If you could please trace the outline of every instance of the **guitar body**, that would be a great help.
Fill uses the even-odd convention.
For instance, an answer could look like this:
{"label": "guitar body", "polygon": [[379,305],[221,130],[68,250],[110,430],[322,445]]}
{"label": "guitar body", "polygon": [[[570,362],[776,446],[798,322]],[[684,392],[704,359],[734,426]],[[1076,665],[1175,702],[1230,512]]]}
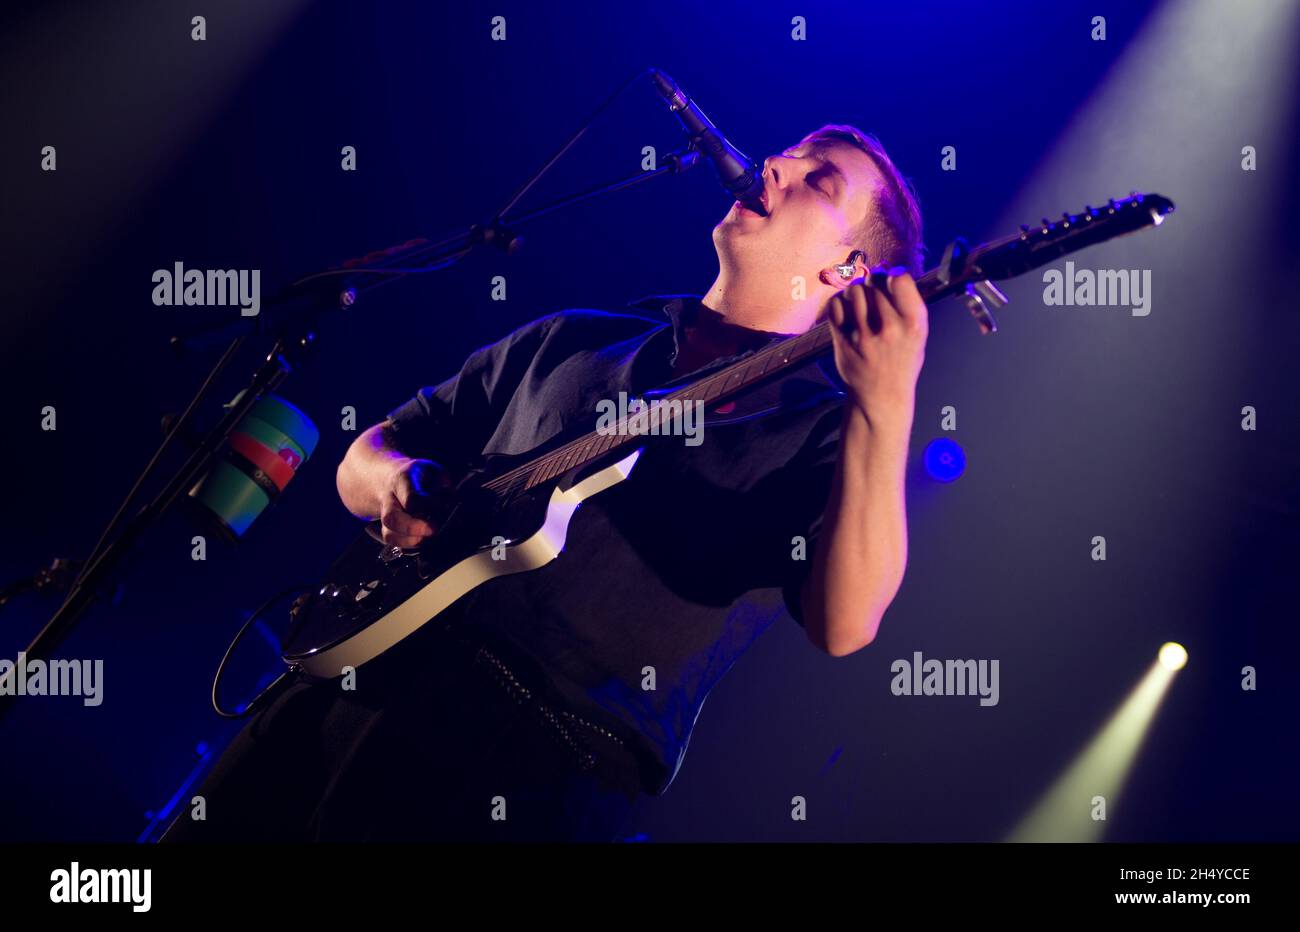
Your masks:
{"label": "guitar body", "polygon": [[[468,477],[458,489],[460,501],[435,536],[421,549],[409,551],[383,545],[368,532],[360,536],[332,566],[327,580],[294,606],[293,621],[282,642],[282,660],[312,677],[326,679],[342,675],[344,667],[357,668],[388,650],[421,627],[432,622],[457,600],[491,579],[543,567],[563,551],[571,518],[583,501],[628,478],[642,450],[638,448],[594,469],[576,469],[552,481],[504,499],[486,491],[482,475]],[[501,473],[500,464],[490,472]]]}

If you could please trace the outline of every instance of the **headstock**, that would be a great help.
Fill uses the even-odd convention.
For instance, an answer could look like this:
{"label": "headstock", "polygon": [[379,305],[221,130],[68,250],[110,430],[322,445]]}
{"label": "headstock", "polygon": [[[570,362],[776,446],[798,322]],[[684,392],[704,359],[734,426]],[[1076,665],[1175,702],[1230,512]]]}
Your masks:
{"label": "headstock", "polygon": [[1008,302],[993,282],[1017,276],[1087,247],[1161,223],[1176,208],[1171,200],[1161,195],[1133,192],[1128,198],[1110,200],[1100,208],[1086,207],[1078,214],[1064,213],[1057,221],[1045,218],[1036,226],[1022,225],[1019,233],[971,248],[960,238],[948,246],[939,266],[924,275],[917,285],[927,301],[959,293],[985,334],[998,328],[991,312]]}

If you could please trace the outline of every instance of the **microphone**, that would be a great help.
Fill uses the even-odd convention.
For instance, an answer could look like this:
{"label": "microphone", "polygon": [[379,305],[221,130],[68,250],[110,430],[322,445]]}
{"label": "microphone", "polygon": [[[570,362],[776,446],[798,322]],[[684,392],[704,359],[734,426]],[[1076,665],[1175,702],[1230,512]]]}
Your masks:
{"label": "microphone", "polygon": [[657,68],[650,68],[650,73],[657,90],[665,99],[686,130],[693,145],[712,160],[723,186],[733,198],[760,215],[767,216],[767,212],[760,199],[765,187],[761,167],[729,142],[703,112],[681,89],[673,79]]}

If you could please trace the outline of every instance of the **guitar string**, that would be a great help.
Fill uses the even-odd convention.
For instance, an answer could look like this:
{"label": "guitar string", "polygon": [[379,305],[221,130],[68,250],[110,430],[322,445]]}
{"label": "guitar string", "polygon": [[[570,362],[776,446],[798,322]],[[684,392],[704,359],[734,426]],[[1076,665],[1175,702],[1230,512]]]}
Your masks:
{"label": "guitar string", "polygon": [[[817,354],[829,341],[829,323],[821,322],[805,333],[778,342],[747,359],[666,396],[655,410],[663,412],[666,403],[676,400],[695,400],[683,396],[702,394],[702,401],[711,402],[727,391],[726,383],[740,373],[745,373],[738,384],[743,386],[750,376],[760,377],[766,375],[774,358],[783,355],[782,366],[788,364],[790,359],[803,362],[803,356]],[[633,417],[640,417],[639,413],[622,420],[616,431],[610,434],[588,433],[532,461],[507,472],[484,485],[494,491],[514,491],[518,479],[536,475],[539,484],[579,464],[577,460],[562,467],[562,461],[573,458],[581,449],[609,438],[604,449],[590,451],[583,461],[603,455],[628,436],[627,427]],[[654,427],[673,423],[677,416],[670,406],[668,418],[659,417]],[[716,396],[707,397],[716,386],[719,392]],[[763,363],[756,373],[752,371],[758,363]],[[556,472],[548,474],[553,466]]]}

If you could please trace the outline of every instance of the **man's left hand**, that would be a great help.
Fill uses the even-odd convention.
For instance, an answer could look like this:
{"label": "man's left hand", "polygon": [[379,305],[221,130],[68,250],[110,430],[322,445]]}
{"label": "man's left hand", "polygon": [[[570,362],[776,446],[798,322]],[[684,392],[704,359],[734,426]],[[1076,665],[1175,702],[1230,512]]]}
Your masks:
{"label": "man's left hand", "polygon": [[891,270],[874,269],[869,279],[857,278],[828,301],[826,312],[832,327],[834,356],[839,373],[847,385],[852,403],[859,407],[872,426],[910,430],[915,400],[915,388],[923,362],[928,330],[928,310],[911,275],[899,267]]}

